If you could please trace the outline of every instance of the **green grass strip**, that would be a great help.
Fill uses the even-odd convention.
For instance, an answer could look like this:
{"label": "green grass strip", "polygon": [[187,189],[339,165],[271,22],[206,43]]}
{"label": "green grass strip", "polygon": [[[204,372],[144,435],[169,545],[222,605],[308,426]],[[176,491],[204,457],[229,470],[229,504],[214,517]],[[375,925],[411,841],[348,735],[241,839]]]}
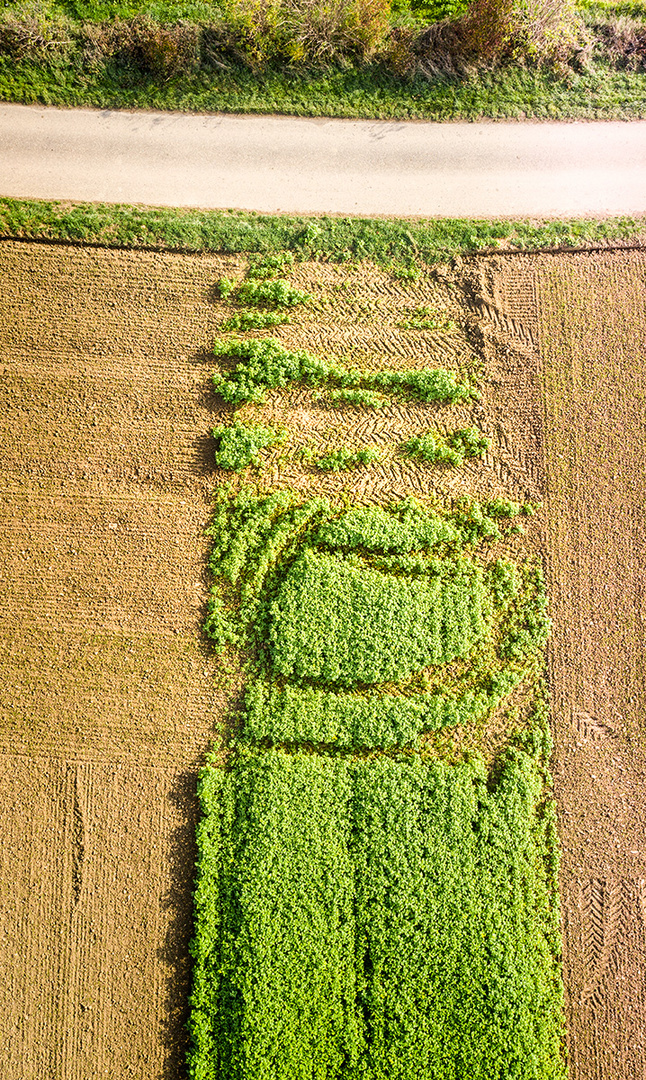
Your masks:
{"label": "green grass strip", "polygon": [[135,207],[120,205],[51,202],[2,198],[0,202],[0,236],[108,245],[135,249],[148,247],[185,252],[254,253],[292,252],[297,259],[320,258],[338,262],[365,258],[387,268],[403,263],[431,264],[446,261],[459,254],[489,250],[528,250],[643,240],[646,235],[646,217],[616,217],[601,221],[583,220],[551,221],[491,221],[456,219],[418,220],[285,216],[229,211],[206,211]]}
{"label": "green grass strip", "polygon": [[279,752],[239,753],[229,772],[207,767],[199,781],[203,816],[198,832],[199,852],[190,1028],[193,1042],[189,1060],[192,1080],[471,1080],[565,1080],[561,1051],[562,1021],[554,808],[545,798],[542,755],[514,748],[499,763],[495,776],[488,776],[480,759],[453,767],[417,758],[354,760]]}
{"label": "green grass strip", "polygon": [[187,112],[243,113],[378,119],[450,121],[511,118],[516,119],[633,119],[646,117],[646,80],[642,71],[617,70],[599,58],[588,71],[559,74],[547,66],[511,64],[492,71],[484,70],[467,77],[401,78],[377,64],[263,70],[258,74],[227,59],[226,65],[170,77],[148,75],[137,67],[113,63],[91,67],[77,44],[69,55],[37,60],[0,57],[0,99],[10,101],[77,107],[176,110]]}

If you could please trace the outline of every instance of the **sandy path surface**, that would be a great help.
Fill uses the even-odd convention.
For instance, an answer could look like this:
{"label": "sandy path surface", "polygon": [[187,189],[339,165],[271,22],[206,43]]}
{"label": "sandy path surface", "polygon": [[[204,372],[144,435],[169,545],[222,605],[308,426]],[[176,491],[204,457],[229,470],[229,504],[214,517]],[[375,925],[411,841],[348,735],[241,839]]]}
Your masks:
{"label": "sandy path surface", "polygon": [[457,217],[598,216],[637,213],[646,210],[646,122],[538,123],[415,123],[297,118],[71,110],[0,104],[0,195],[209,208],[231,208],[270,212]]}

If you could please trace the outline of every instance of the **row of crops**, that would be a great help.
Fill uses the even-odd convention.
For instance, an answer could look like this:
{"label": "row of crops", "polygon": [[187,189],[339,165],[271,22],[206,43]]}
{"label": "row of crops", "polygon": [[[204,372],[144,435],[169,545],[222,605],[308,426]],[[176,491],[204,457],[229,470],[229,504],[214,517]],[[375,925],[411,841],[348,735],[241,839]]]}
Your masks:
{"label": "row of crops", "polygon": [[451,725],[479,725],[521,684],[537,678],[548,628],[542,579],[536,568],[493,557],[491,547],[511,530],[518,507],[463,506],[443,516],[410,499],[389,508],[339,508],[320,498],[304,502],[284,491],[265,496],[221,493],[211,533],[214,583],[207,628],[218,651],[237,647],[246,656],[247,684],[239,731],[225,768],[212,764],[202,773],[191,1030],[191,1075],[197,1080],[331,1080],[339,1078],[422,1080],[534,1080],[563,1077],[554,808],[547,794],[548,737],[540,707],[488,774],[481,758],[446,764],[427,750],[424,734]]}
{"label": "row of crops", "polygon": [[[262,494],[234,486],[219,491],[210,533],[212,586],[205,629],[218,655],[234,654],[245,673],[245,687],[224,766],[214,758],[201,775],[189,1068],[192,1080],[564,1080],[556,834],[547,767],[550,743],[540,680],[549,625],[542,574],[535,561],[510,559],[508,542],[531,507],[499,499],[484,503],[466,499],[438,511],[411,497],[389,506],[344,505],[283,490]],[[474,385],[440,369],[366,372],[261,338],[219,338],[213,352],[223,365],[212,384],[232,412],[232,425],[216,429],[222,468],[252,460],[236,410],[297,382],[338,407],[378,409],[387,398],[451,404],[476,397]],[[239,282],[220,281],[220,295],[242,308],[221,330],[264,330],[289,320],[286,312],[309,298],[277,277],[280,259]],[[516,717],[491,768],[478,751],[443,757],[434,741],[449,732],[480,733],[503,710]],[[428,441],[417,449],[423,460],[439,457]]]}

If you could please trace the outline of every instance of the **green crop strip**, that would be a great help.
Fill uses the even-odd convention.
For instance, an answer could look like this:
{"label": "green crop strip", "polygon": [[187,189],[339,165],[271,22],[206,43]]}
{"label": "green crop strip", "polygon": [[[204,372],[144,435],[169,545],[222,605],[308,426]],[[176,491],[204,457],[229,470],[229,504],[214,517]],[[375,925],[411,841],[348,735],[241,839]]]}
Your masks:
{"label": "green crop strip", "polygon": [[492,782],[479,760],[454,767],[417,758],[356,760],[279,752],[238,753],[227,771],[207,767],[199,781],[203,815],[198,834],[200,855],[196,896],[190,1066],[192,1080],[265,1080],[412,1080],[565,1080],[560,1049],[561,1002],[558,909],[555,905],[554,809],[544,796],[543,754],[532,744],[507,751]]}
{"label": "green crop strip", "polygon": [[[411,497],[385,506],[307,497],[284,488],[266,493],[232,486],[218,490],[210,532],[212,580],[205,629],[215,651],[245,677],[224,766],[209,765],[200,776],[202,819],[199,827],[189,1072],[198,1080],[564,1080],[556,837],[547,766],[551,746],[539,684],[549,626],[544,580],[536,557],[508,557],[533,507],[503,498],[426,503]],[[392,399],[453,404],[478,397],[474,383],[444,369],[362,371],[261,336],[218,338],[212,352],[221,363],[211,382],[226,405],[263,404],[268,393],[300,384],[329,406],[377,409]],[[219,294],[238,309],[220,329],[264,330],[309,297],[280,277],[288,263],[280,256],[255,259],[242,282],[220,279]],[[473,427],[424,432],[398,447],[415,460],[458,467],[488,451],[489,439]],[[260,450],[276,441],[276,430],[234,421],[215,429],[217,464],[235,470],[260,463]],[[326,453],[300,447],[300,459],[321,471],[354,468],[377,458],[375,450],[333,446]],[[412,320],[432,318],[419,308]]]}
{"label": "green crop strip", "polygon": [[258,339],[217,339],[213,346],[213,357],[229,362],[234,361],[233,367],[225,373],[218,372],[212,378],[214,389],[228,404],[239,405],[246,402],[263,403],[266,390],[282,388],[295,383],[316,387],[327,385],[390,393],[400,398],[429,402],[455,403],[459,399],[473,397],[473,388],[458,379],[453,372],[437,369],[396,371],[364,372],[322,359],[304,350],[289,350],[274,338]]}

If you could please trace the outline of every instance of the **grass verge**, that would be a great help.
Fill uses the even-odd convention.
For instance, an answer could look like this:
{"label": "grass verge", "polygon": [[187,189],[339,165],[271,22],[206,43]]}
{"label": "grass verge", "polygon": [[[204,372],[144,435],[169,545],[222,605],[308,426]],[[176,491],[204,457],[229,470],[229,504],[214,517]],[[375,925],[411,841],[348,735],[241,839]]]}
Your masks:
{"label": "grass verge", "polygon": [[174,209],[0,198],[0,237],[57,241],[137,249],[149,248],[187,252],[256,253],[292,252],[297,259],[321,259],[339,262],[356,259],[370,259],[378,265],[414,275],[416,265],[446,262],[461,254],[490,251],[518,251],[642,241],[646,235],[646,217],[617,217],[599,221],[580,219],[560,221],[484,221],[460,219],[419,220],[267,215],[243,211]]}

